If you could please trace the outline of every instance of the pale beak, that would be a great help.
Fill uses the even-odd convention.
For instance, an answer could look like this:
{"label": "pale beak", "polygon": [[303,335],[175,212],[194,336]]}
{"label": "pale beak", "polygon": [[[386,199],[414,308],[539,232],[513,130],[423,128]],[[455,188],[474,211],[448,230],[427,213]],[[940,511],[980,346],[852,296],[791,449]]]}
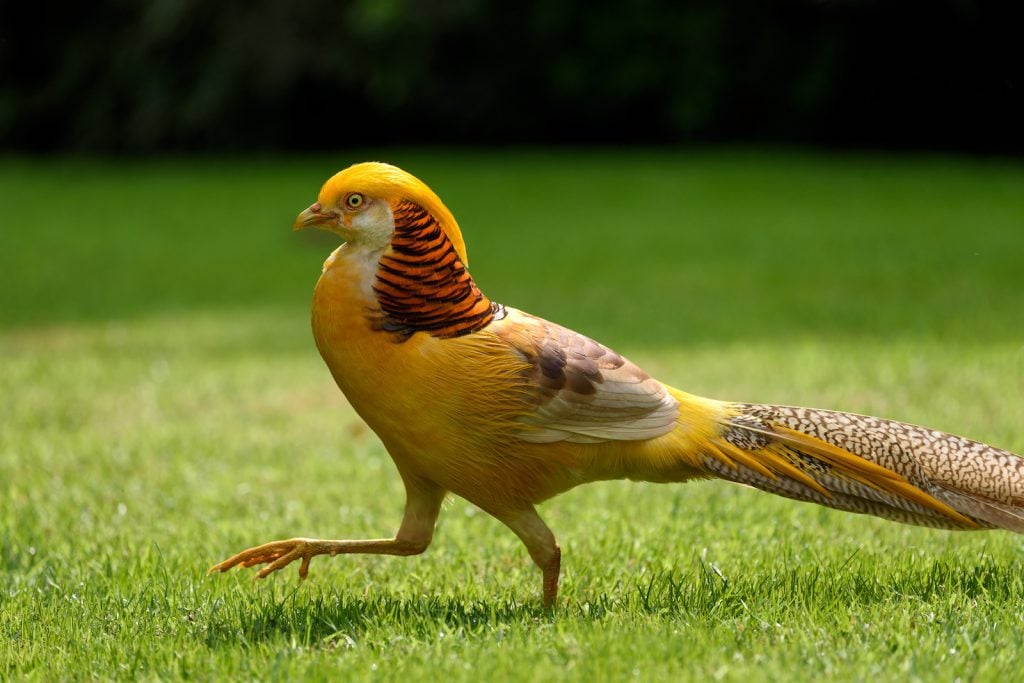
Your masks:
{"label": "pale beak", "polygon": [[293,224],[293,230],[300,230],[309,227],[323,227],[330,223],[337,222],[338,214],[333,211],[323,211],[321,204],[317,201],[297,216]]}

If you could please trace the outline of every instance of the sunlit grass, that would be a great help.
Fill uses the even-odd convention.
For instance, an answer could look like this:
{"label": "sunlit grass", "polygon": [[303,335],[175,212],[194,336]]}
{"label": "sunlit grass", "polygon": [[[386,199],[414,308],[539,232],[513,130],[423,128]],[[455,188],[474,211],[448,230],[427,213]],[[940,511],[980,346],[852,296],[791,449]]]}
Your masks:
{"label": "sunlit grass", "polygon": [[[562,600],[555,614],[539,607],[540,578],[514,535],[460,499],[447,504],[432,548],[420,558],[343,557],[314,560],[309,581],[299,585],[293,570],[256,584],[247,570],[207,577],[208,566],[247,545],[288,536],[375,537],[393,532],[401,513],[402,487],[385,451],[334,388],[308,333],[308,294],[329,243],[297,241],[286,232],[289,218],[311,200],[329,164],[265,161],[255,167],[239,162],[120,165],[74,162],[79,181],[58,163],[8,162],[2,176],[20,190],[0,202],[27,221],[5,231],[0,357],[0,677],[402,678],[411,680],[689,678],[702,680],[1016,678],[1024,639],[1022,538],[1004,532],[956,533],[920,529],[803,505],[715,481],[668,486],[613,482],[583,487],[542,507],[564,550]],[[1020,170],[989,164],[902,160],[640,155],[442,157],[406,154],[460,213],[477,276],[494,297],[606,338],[667,383],[717,397],[830,407],[913,420],[1024,452],[1024,317],[1021,312],[1024,203]],[[52,186],[65,187],[78,216],[74,225],[39,207]]]}

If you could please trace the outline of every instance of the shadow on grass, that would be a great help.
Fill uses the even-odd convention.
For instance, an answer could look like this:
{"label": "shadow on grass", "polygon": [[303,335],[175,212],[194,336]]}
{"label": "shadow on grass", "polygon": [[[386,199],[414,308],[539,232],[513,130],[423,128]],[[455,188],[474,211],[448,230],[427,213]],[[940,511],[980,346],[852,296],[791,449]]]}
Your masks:
{"label": "shadow on grass", "polygon": [[470,601],[457,596],[421,596],[411,598],[390,594],[367,597],[345,595],[339,592],[312,595],[297,588],[265,594],[255,601],[215,605],[204,635],[208,648],[250,646],[263,642],[283,640],[313,648],[353,647],[372,631],[379,631],[366,639],[383,647],[402,640],[425,643],[453,633],[465,638],[492,638],[509,630],[530,631],[556,622],[593,623],[604,621],[684,622],[706,628],[747,618],[807,623],[883,605],[952,610],[969,603],[1018,604],[1024,595],[1024,562],[1001,563],[987,556],[968,566],[951,557],[907,564],[886,562],[883,568],[867,557],[854,567],[847,564],[787,567],[775,573],[755,572],[729,580],[713,566],[697,560],[693,568],[652,574],[610,593],[564,595],[556,611],[545,610],[531,595],[524,603],[512,598]]}
{"label": "shadow on grass", "polygon": [[388,594],[369,597],[346,595],[336,591],[313,596],[294,586],[286,592],[278,591],[254,601],[215,606],[205,633],[206,644],[212,648],[254,645],[260,642],[283,639],[309,647],[338,647],[350,646],[361,639],[366,632],[379,628],[390,629],[390,639],[435,640],[444,632],[460,632],[471,635],[506,625],[540,622],[549,623],[555,615],[538,604],[509,599],[490,601],[470,601],[454,596],[422,596],[411,598]]}

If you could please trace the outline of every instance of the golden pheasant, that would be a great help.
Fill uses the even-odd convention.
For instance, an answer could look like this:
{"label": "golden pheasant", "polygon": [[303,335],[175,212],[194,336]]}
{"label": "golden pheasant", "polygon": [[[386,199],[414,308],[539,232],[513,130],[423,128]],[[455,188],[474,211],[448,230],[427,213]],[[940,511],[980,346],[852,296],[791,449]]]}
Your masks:
{"label": "golden pheasant", "polygon": [[520,538],[543,573],[543,600],[549,606],[556,600],[560,563],[560,547],[534,505],[582,483],[613,479],[674,482],[717,476],[791,498],[925,526],[965,529],[1001,527],[1024,533],[1024,459],[1009,452],[938,431],[878,418],[806,408],[724,402],[684,393],[660,382],[614,351],[580,334],[488,299],[468,274],[466,248],[455,218],[431,189],[410,174],[384,163],[361,163],[340,172],[325,183],[316,202],[298,216],[293,228],[315,227],[335,233],[345,242],[327,258],[313,296],[312,327],[318,349],[342,392],[386,446],[404,482],[407,495],[403,520],[394,538],[370,540],[322,540],[297,538],[269,543],[240,552],[210,570],[264,564],[260,578],[301,559],[299,574],[305,578],[312,556],[344,553],[419,554],[429,546],[444,496],[450,492],[463,497],[503,522]]}

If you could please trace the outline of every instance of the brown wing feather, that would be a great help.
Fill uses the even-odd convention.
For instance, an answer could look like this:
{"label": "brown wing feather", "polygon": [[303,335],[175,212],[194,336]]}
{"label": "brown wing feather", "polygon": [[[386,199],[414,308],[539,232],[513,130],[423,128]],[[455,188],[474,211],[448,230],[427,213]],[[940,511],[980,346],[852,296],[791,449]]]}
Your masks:
{"label": "brown wing feather", "polygon": [[663,385],[628,360],[594,340],[560,326],[509,308],[508,317],[491,325],[489,330],[514,349],[528,365],[527,375],[528,399],[532,409],[522,420],[524,426],[518,437],[526,441],[537,442],[567,441],[587,443],[614,440],[640,440],[653,438],[672,431],[678,418],[678,404]]}

